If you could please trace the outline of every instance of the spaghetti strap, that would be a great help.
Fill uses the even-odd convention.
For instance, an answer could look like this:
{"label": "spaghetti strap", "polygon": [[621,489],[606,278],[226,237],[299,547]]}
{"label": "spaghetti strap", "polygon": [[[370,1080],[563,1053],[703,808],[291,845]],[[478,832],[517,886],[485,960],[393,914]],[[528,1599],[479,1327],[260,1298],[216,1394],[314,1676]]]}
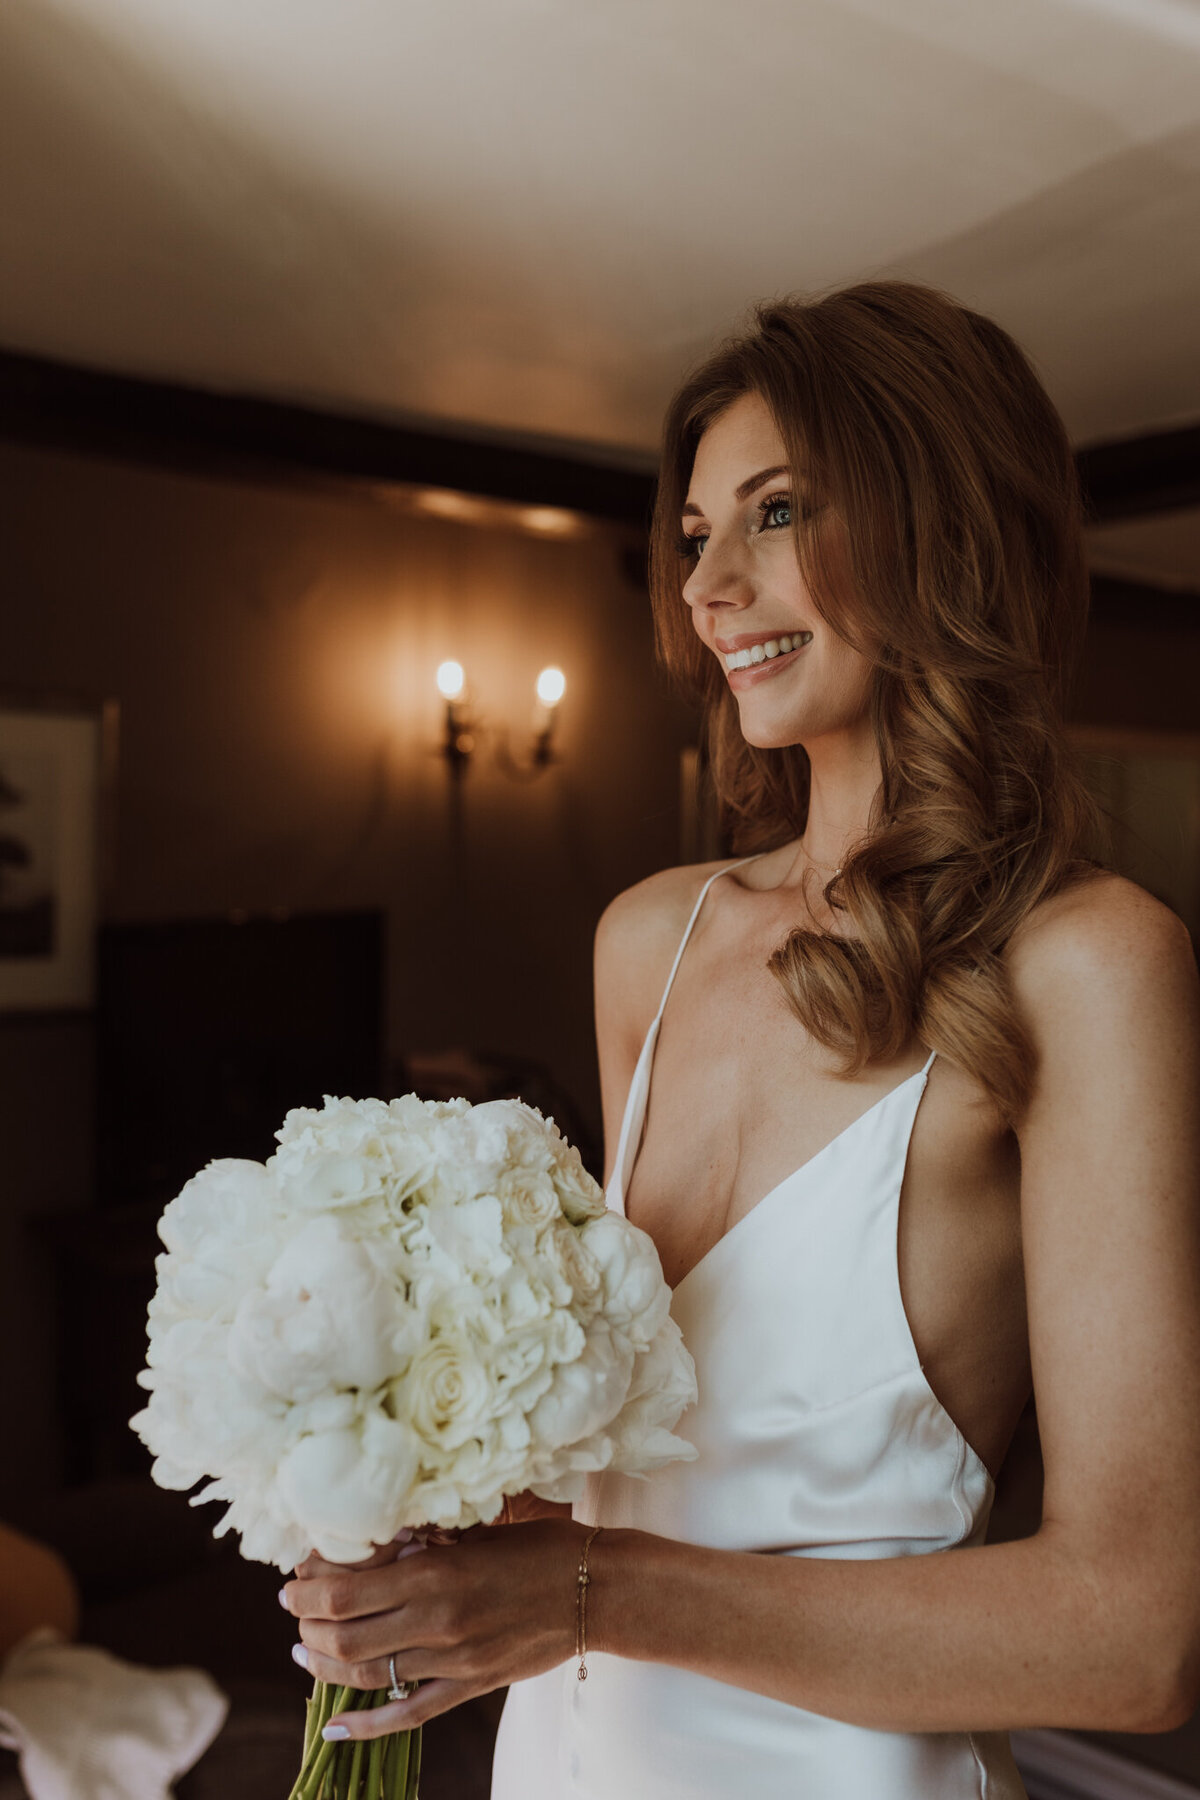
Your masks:
{"label": "spaghetti strap", "polygon": [[655,1018],[656,1025],[661,1019],[680,964],[708,891],[716,880],[756,859],[764,853],[759,852],[717,870],[703,883],[680,941],[667,979]]}
{"label": "spaghetti strap", "polygon": [[751,856],[717,870],[703,883],[676,951],[657,1011],[645,1035],[624,1108],[611,1181],[607,1187],[609,1204],[624,1212],[624,1192],[632,1159],[636,1153],[644,1123],[650,1068],[663,1013],[681,961],[707,893],[717,879],[757,858]]}

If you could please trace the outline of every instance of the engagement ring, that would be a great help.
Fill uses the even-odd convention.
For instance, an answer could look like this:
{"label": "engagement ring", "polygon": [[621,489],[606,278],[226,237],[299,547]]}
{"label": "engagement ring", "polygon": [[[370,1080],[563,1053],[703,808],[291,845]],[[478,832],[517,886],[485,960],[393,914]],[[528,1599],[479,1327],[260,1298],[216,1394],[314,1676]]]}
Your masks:
{"label": "engagement ring", "polygon": [[419,1683],[401,1681],[397,1676],[395,1668],[394,1655],[389,1655],[388,1660],[389,1673],[391,1678],[391,1685],[388,1691],[388,1698],[394,1700],[406,1700],[416,1689]]}

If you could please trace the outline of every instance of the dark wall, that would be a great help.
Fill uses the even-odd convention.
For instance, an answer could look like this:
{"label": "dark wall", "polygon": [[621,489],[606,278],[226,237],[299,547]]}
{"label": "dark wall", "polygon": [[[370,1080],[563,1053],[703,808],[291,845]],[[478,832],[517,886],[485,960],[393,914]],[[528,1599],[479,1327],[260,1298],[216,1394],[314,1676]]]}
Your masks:
{"label": "dark wall", "polygon": [[[590,1133],[599,1135],[590,989],[591,938],[598,914],[617,890],[678,858],[678,752],[692,732],[656,674],[636,539],[620,525],[584,524],[576,537],[544,538],[511,526],[414,515],[371,489],[299,489],[227,482],[46,452],[0,446],[4,595],[0,613],[0,689],[120,701],[120,741],[113,920],[131,921],[280,909],[385,908],[390,949],[384,1017],[392,1057],[465,1046],[538,1061],[572,1097]],[[89,1205],[93,1090],[88,1020],[5,1021],[0,1014],[0,1366],[4,1369],[7,1444],[22,1444],[21,1468],[0,1465],[0,1491],[53,1477],[58,1464],[45,1394],[52,1351],[46,1247],[30,1235],[29,1222]],[[561,761],[528,784],[504,776],[486,748],[457,791],[437,750],[442,720],[433,672],[449,656],[465,663],[490,722],[510,729],[514,754],[527,748],[536,671],[558,662],[570,683],[561,710]]]}

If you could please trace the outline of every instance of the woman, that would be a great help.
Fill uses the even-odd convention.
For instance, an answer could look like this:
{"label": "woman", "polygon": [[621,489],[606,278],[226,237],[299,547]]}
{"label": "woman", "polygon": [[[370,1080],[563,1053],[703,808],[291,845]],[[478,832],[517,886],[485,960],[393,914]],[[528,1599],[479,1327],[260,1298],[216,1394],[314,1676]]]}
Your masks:
{"label": "woman", "polygon": [[[597,1014],[611,1202],[654,1236],[698,1372],[700,1401],[679,1426],[701,1454],[648,1480],[596,1477],[574,1519],[537,1517],[350,1575],[312,1561],[284,1591],[318,1677],[386,1686],[388,1653],[414,1697],[340,1722],[349,1736],[421,1722],[470,1695],[512,1682],[496,1755],[496,1800],[752,1795],[758,1800],[1005,1800],[1022,1792],[1003,1732],[1024,1725],[1163,1731],[1190,1714],[1200,1686],[1200,1123],[1200,1005],[1189,938],[1169,910],[1092,861],[1093,811],[1063,746],[1061,699],[1085,616],[1086,586],[1073,465],[1062,425],[1021,353],[998,327],[929,290],[878,282],[807,303],[772,305],[688,380],[669,411],[651,566],[661,650],[705,700],[715,781],[753,856],[656,875],[612,904],[597,935]],[[984,1544],[994,1480],[1033,1374],[1045,1463],[1044,1522],[1030,1539]],[[588,1678],[575,1680],[575,1572],[591,1525]]]}

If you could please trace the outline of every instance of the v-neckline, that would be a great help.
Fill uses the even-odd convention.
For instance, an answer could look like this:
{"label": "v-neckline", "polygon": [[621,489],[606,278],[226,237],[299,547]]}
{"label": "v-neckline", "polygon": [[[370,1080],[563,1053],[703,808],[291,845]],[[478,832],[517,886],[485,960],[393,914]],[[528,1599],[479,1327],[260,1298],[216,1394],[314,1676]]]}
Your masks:
{"label": "v-neckline", "polygon": [[[782,1192],[809,1172],[885,1106],[916,1082],[926,1083],[932,1058],[925,1065],[888,1090],[799,1165],[787,1173],[727,1227],[673,1285],[672,1294],[677,1295],[687,1282],[704,1267],[723,1245]],[[662,1015],[652,1025],[653,1040],[648,1032],[647,1045],[654,1041],[642,1086],[640,1128],[644,1126],[650,1091],[650,1075],[657,1046],[657,1029]],[[627,1185],[633,1175],[642,1148],[640,1130],[627,1175],[617,1172],[622,1215],[627,1218]]]}
{"label": "v-neckline", "polygon": [[[728,865],[712,874],[701,888],[675,956],[657,1012],[649,1026],[638,1058],[622,1124],[614,1173],[619,1194],[621,1215],[627,1218],[627,1191],[640,1157],[660,1028],[682,959],[708,891],[720,877],[758,858],[754,855]],[[671,1288],[674,1296],[715,1254],[720,1247],[777,1195],[809,1171],[885,1105],[919,1079],[923,1087],[936,1053],[932,1053],[920,1068],[888,1090],[798,1166],[786,1174],[722,1232],[695,1263],[691,1265]],[[632,1108],[640,1111],[631,1155],[628,1148],[633,1132]]]}

